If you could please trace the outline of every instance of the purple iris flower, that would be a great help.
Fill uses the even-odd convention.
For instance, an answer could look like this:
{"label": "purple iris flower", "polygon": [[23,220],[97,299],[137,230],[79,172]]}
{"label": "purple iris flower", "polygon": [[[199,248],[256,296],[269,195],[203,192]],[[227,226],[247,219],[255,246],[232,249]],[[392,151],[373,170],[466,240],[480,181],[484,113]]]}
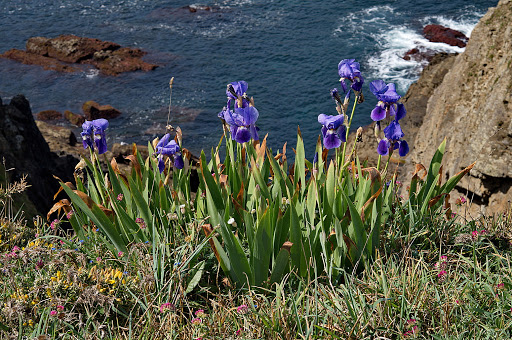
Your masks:
{"label": "purple iris flower", "polygon": [[376,96],[379,101],[374,109],[372,110],[371,115],[372,120],[377,121],[383,120],[386,116],[388,114],[395,117],[397,121],[405,117],[406,113],[405,106],[401,103],[396,103],[401,97],[396,91],[395,85],[392,83],[387,84],[382,80],[375,80],[370,83],[370,89],[372,93]]}
{"label": "purple iris flower", "polygon": [[239,143],[243,143],[248,142],[251,138],[254,140],[260,140],[257,132],[258,130],[255,125],[256,119],[257,121],[259,115],[258,111],[255,107],[251,106],[240,108],[236,108],[235,111],[229,110],[230,109],[225,110],[223,115],[226,123],[230,125],[231,135],[232,139]]}
{"label": "purple iris flower", "polygon": [[401,139],[404,135],[398,120],[394,119],[384,130],[385,138],[380,141],[378,145],[377,150],[380,155],[387,155],[390,147],[393,146],[393,149],[398,149],[400,157],[404,157],[409,151],[409,147],[406,141]]}
{"label": "purple iris flower", "polygon": [[83,131],[81,133],[84,149],[90,148],[93,149],[95,144],[98,150],[98,154],[102,154],[107,151],[107,147],[105,131],[108,127],[109,123],[106,119],[98,119],[91,121],[87,121],[82,124]]}
{"label": "purple iris flower", "polygon": [[346,93],[346,98],[350,97],[350,92],[347,93],[347,87],[344,80],[349,80],[351,84],[351,88],[358,94],[361,92],[363,83],[364,83],[364,79],[361,74],[360,69],[360,64],[353,59],[344,59],[339,63],[338,68],[338,73],[341,78],[341,85],[344,93]]}
{"label": "purple iris flower", "polygon": [[235,109],[239,107],[245,108],[245,107],[249,106],[249,100],[246,94],[248,87],[247,82],[243,81],[236,81],[238,82],[233,82],[227,85],[226,96],[227,94],[227,108],[230,109],[233,99],[235,103]]}
{"label": "purple iris flower", "polygon": [[158,143],[156,147],[156,152],[158,155],[158,167],[161,174],[165,167],[165,163],[162,156],[166,155],[172,158],[174,166],[178,169],[182,169],[184,166],[184,162],[180,150],[180,148],[175,141],[170,139],[170,134],[166,133]]}
{"label": "purple iris flower", "polygon": [[346,141],[345,132],[346,134],[345,126],[343,125],[344,119],[344,115],[342,114],[334,116],[330,115],[320,114],[318,117],[318,122],[323,125],[321,130],[322,132],[324,147],[327,149],[337,148],[342,145],[340,144]]}

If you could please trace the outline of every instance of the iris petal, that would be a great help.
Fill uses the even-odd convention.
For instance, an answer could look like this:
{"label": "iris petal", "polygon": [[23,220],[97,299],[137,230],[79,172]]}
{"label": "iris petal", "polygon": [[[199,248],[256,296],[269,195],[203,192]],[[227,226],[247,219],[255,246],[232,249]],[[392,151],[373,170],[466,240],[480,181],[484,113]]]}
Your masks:
{"label": "iris petal", "polygon": [[97,119],[92,121],[91,123],[93,126],[95,130],[99,130],[103,131],[107,129],[109,125],[109,124],[108,120],[101,118],[102,119]]}
{"label": "iris petal", "polygon": [[165,163],[163,159],[163,155],[159,155],[158,158],[158,164],[159,172],[161,173],[163,172],[165,167]]}
{"label": "iris petal", "polygon": [[402,157],[406,156],[409,151],[409,147],[407,142],[404,140],[398,142],[399,144],[399,156]]}
{"label": "iris petal", "polygon": [[397,103],[397,110],[395,120],[397,120],[397,121],[405,117],[406,115],[406,110],[404,104],[400,103]]}
{"label": "iris petal", "polygon": [[184,165],[184,162],[181,153],[178,153],[174,155],[174,166],[178,169],[183,169]]}
{"label": "iris petal", "polygon": [[369,86],[371,92],[377,97],[382,93],[384,92],[386,87],[386,83],[382,80],[381,79],[377,79],[377,80],[372,81]]}
{"label": "iris petal", "polygon": [[324,141],[324,146],[326,149],[330,149],[337,148],[341,146],[341,140],[336,132],[332,130],[329,130],[326,134],[323,141]]}
{"label": "iris petal", "polygon": [[393,120],[384,130],[384,134],[386,138],[392,141],[396,141],[401,139],[404,135],[404,134],[399,123],[395,120]]}
{"label": "iris petal", "polygon": [[249,130],[245,126],[241,126],[240,128],[239,126],[235,136],[235,141],[242,144],[243,143],[247,142],[250,140],[251,134]]}
{"label": "iris petal", "polygon": [[252,139],[257,141],[259,140],[258,129],[254,124],[252,125],[250,125],[250,134]]}
{"label": "iris petal", "polygon": [[389,141],[387,139],[383,139],[379,142],[377,150],[380,155],[384,156],[388,154],[390,145]]}
{"label": "iris petal", "polygon": [[248,107],[244,108],[238,108],[235,110],[235,114],[239,116],[240,120],[237,125],[240,125],[247,126],[255,123],[258,118],[259,114],[258,110],[254,107]]}
{"label": "iris petal", "polygon": [[372,110],[371,115],[371,119],[374,121],[378,121],[383,120],[386,116],[386,110],[381,105],[377,104],[375,108]]}

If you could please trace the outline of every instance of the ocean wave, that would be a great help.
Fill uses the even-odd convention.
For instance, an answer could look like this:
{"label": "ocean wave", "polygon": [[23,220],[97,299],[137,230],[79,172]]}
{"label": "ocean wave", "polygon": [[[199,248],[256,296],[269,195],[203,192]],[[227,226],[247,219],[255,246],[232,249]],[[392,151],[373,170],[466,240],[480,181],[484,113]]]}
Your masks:
{"label": "ocean wave", "polygon": [[[401,22],[397,20],[401,15],[398,11],[390,6],[376,6],[355,12],[341,18],[338,25],[333,32],[334,36],[342,37],[348,43],[353,43],[357,39],[366,39],[373,42],[378,47],[376,52],[370,53],[361,62],[369,67],[368,78],[380,78],[388,82],[395,82],[399,91],[404,92],[418,78],[422,69],[429,63],[425,60],[403,60],[404,55],[410,50],[416,47],[421,53],[432,54],[440,52],[455,53],[461,53],[465,49],[441,43],[430,42],[423,36],[421,28],[429,24],[439,24],[460,31],[469,37],[471,32],[478,22],[483,13],[476,11],[472,6],[461,9],[459,15],[452,17],[437,15],[426,16],[415,22]],[[390,27],[391,22],[397,23]]]}
{"label": "ocean wave", "polygon": [[430,42],[418,32],[409,28],[395,28],[388,31],[374,35],[374,39],[378,42],[380,47],[379,52],[368,57],[367,63],[370,68],[370,73],[373,78],[378,78],[383,79],[388,82],[394,82],[397,86],[399,91],[405,92],[410,85],[417,80],[419,74],[423,67],[429,63],[425,60],[418,61],[414,60],[406,60],[402,58],[408,50],[415,48],[424,53],[431,51],[435,52],[460,53],[465,49],[441,43]]}

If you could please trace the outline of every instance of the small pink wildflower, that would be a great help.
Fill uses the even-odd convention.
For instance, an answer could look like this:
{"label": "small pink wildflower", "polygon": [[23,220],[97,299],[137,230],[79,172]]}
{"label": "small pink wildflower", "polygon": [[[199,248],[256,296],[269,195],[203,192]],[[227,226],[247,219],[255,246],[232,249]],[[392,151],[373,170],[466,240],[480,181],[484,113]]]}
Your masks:
{"label": "small pink wildflower", "polygon": [[485,230],[481,230],[480,233],[482,235],[487,234],[487,231]]}
{"label": "small pink wildflower", "polygon": [[474,230],[471,234],[472,234],[472,238],[475,239],[477,239],[479,234],[478,231]]}
{"label": "small pink wildflower", "polygon": [[56,310],[52,310],[50,313],[51,316],[57,316],[58,312]]}
{"label": "small pink wildflower", "polygon": [[239,336],[240,335],[242,330],[240,329],[238,329],[235,333],[236,336]]}
{"label": "small pink wildflower", "polygon": [[195,312],[195,316],[199,318],[204,317],[206,315],[203,309],[200,309]]}
{"label": "small pink wildflower", "polygon": [[60,312],[64,311],[64,306],[60,305],[59,304],[56,308],[58,309],[56,310],[62,311]]}
{"label": "small pink wildflower", "polygon": [[119,251],[117,255],[119,256],[117,257],[121,257],[125,254],[123,252]]}
{"label": "small pink wildflower", "polygon": [[441,270],[437,275],[439,279],[440,278],[444,277],[447,273],[445,270]]}
{"label": "small pink wildflower", "polygon": [[160,307],[160,312],[163,313],[164,311],[165,310],[170,309],[174,306],[169,302],[165,303],[163,303]]}
{"label": "small pink wildflower", "polygon": [[122,201],[124,196],[121,192],[117,197],[117,199],[118,201]]}
{"label": "small pink wildflower", "polygon": [[15,252],[20,250],[21,249],[17,246],[14,246],[12,250],[12,252]]}
{"label": "small pink wildflower", "polygon": [[455,218],[457,216],[455,212],[454,214],[452,211],[451,218]]}
{"label": "small pink wildflower", "polygon": [[198,325],[202,323],[202,319],[198,318],[195,318],[191,320],[191,323],[194,325]]}
{"label": "small pink wildflower", "polygon": [[141,230],[142,229],[146,228],[146,225],[144,219],[139,217],[140,218],[136,218],[135,222],[140,225]]}
{"label": "small pink wildflower", "polygon": [[52,221],[50,225],[50,227],[53,231],[58,224],[59,224],[59,220],[57,219],[56,219]]}
{"label": "small pink wildflower", "polygon": [[246,314],[249,310],[247,305],[243,304],[237,307],[237,313],[242,314]]}
{"label": "small pink wildflower", "polygon": [[410,325],[414,325],[416,323],[416,319],[412,319],[414,318],[407,320],[407,324]]}
{"label": "small pink wildflower", "polygon": [[73,210],[70,210],[66,215],[67,219],[69,220],[74,214]]}
{"label": "small pink wildflower", "polygon": [[43,268],[44,264],[42,260],[39,260],[36,264],[35,268],[37,269],[35,270],[39,270]]}
{"label": "small pink wildflower", "polygon": [[497,289],[503,289],[504,287],[504,283],[500,283],[497,285]]}
{"label": "small pink wildflower", "polygon": [[103,260],[99,257],[97,257],[96,260],[97,262],[101,262]]}

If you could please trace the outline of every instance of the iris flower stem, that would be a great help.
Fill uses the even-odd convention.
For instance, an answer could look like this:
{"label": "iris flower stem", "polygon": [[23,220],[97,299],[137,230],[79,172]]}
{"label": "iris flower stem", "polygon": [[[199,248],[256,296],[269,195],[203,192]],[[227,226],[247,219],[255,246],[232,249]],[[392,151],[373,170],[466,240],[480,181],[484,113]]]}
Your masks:
{"label": "iris flower stem", "polygon": [[385,167],[383,172],[386,176],[387,169],[390,162],[391,157],[393,152],[393,150],[391,150],[391,152],[389,154]]}
{"label": "iris flower stem", "polygon": [[355,112],[355,108],[356,108],[359,96],[356,96],[354,102],[348,125],[346,129],[346,134],[345,138],[346,142],[344,144],[342,156],[341,166],[344,167],[346,148],[347,142],[349,134],[352,121]]}
{"label": "iris flower stem", "polygon": [[380,171],[380,167],[381,161],[382,156],[379,154],[377,165],[377,170]]}

